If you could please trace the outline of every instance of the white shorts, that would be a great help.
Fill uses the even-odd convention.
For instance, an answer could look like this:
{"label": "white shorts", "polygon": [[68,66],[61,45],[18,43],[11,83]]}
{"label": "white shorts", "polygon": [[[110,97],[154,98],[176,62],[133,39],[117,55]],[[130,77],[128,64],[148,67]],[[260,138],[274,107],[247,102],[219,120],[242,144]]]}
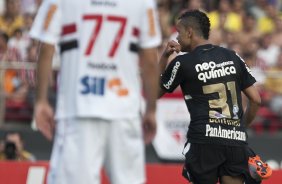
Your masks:
{"label": "white shorts", "polygon": [[132,121],[127,120],[109,121],[98,119],[74,119],[58,121],[55,139],[50,164],[50,171],[48,175],[48,184],[101,184],[100,174],[101,168],[104,165],[112,184],[141,184],[145,183],[145,155],[142,131],[140,120],[136,119]]}

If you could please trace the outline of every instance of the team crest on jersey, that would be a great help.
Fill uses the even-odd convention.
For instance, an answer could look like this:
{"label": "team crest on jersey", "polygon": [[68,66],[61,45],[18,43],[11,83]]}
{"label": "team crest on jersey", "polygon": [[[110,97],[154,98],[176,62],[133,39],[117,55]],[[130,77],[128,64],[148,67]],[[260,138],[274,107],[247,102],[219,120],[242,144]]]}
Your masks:
{"label": "team crest on jersey", "polygon": [[240,108],[236,105],[233,105],[233,112],[234,116],[233,119],[239,119],[238,115],[239,109]]}

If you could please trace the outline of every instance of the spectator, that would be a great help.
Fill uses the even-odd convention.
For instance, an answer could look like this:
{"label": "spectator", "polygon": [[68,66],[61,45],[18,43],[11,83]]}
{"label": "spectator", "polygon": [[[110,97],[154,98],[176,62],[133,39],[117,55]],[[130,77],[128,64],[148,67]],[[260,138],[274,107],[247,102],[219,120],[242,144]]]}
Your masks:
{"label": "spectator", "polygon": [[10,36],[13,34],[16,29],[22,28],[24,24],[24,20],[22,16],[21,17],[20,6],[20,0],[6,0],[6,7],[4,15],[0,16],[0,29]]}
{"label": "spectator", "polygon": [[22,135],[18,132],[9,132],[5,135],[4,142],[4,148],[2,152],[0,154],[0,160],[8,160],[27,161],[34,161],[36,160],[34,155],[26,150],[25,151],[24,145],[24,141]]}
{"label": "spectator", "polygon": [[252,4],[251,5],[248,10],[248,11],[254,15],[256,19],[259,19],[266,16],[265,9],[266,6],[268,5],[267,0],[256,0],[256,2]]}
{"label": "spectator", "polygon": [[225,35],[226,30],[225,28],[226,16],[219,16],[219,24],[218,26],[211,29],[211,32],[209,40],[212,43],[218,45],[226,46],[225,39],[224,41],[223,35]]}
{"label": "spectator", "polygon": [[[31,44],[27,49],[27,55],[25,59],[24,59],[26,62],[35,63],[37,62],[38,56],[38,46],[35,44]],[[25,80],[28,84],[31,87],[35,87],[35,71],[33,70],[25,70]]]}
{"label": "spectator", "polygon": [[263,62],[260,65],[264,67],[265,67],[266,70],[267,68],[275,66],[278,56],[278,55],[280,51],[278,46],[272,43],[272,34],[268,33],[266,33],[259,39],[260,47],[257,53],[257,57]]}
{"label": "spectator", "polygon": [[247,44],[252,40],[256,40],[257,41],[260,36],[260,34],[257,28],[257,23],[255,17],[251,14],[247,14],[244,16],[243,23],[243,27],[242,31],[238,33],[238,39],[241,45],[243,46]]}
{"label": "spectator", "polygon": [[0,14],[2,15],[5,9],[5,1],[1,0],[0,3]]}
{"label": "spectator", "polygon": [[203,0],[186,0],[187,3],[186,8],[187,6],[187,10],[196,10],[194,9],[204,10],[204,4]]}
{"label": "spectator", "polygon": [[238,43],[238,35],[236,33],[226,29],[222,32],[222,36],[223,42],[219,45],[226,48],[229,48],[233,46],[233,45]]}
{"label": "spectator", "polygon": [[161,29],[162,33],[163,39],[167,39],[172,33],[172,28],[171,24],[172,20],[171,19],[172,17],[168,1],[160,1],[158,4],[158,11],[160,22]]}
{"label": "spectator", "polygon": [[30,13],[32,14],[36,13],[36,12],[38,8],[36,0],[21,0],[21,9],[24,14],[26,13]]}
{"label": "spectator", "polygon": [[[4,78],[4,90],[6,98],[7,101],[21,103],[26,101],[28,91],[28,87],[26,83],[25,83],[23,79],[22,74],[23,71],[19,71],[11,69],[7,69],[5,73]],[[0,32],[0,62],[3,62],[22,61],[22,60],[19,53],[17,49],[8,47],[8,39],[9,41],[8,35],[2,32],[1,34]]]}
{"label": "spectator", "polygon": [[272,39],[272,43],[280,47],[282,47],[282,17],[280,16],[276,18],[275,21],[275,31],[273,33]]}
{"label": "spectator", "polygon": [[277,12],[275,6],[271,4],[267,4],[265,7],[265,16],[263,16],[258,19],[257,18],[258,24],[258,30],[263,34],[270,33],[274,32],[275,26],[275,20],[277,16]]}
{"label": "spectator", "polygon": [[276,65],[270,68],[267,72],[265,84],[265,88],[272,94],[270,99],[270,106],[271,110],[277,114],[282,117],[282,52],[280,52]]}
{"label": "spectator", "polygon": [[25,37],[24,38],[23,31],[22,29],[16,29],[13,35],[9,40],[8,45],[11,48],[15,48],[18,52],[19,50],[19,53],[21,57],[22,58],[26,58],[27,51],[26,53],[26,51],[30,43],[30,40]]}
{"label": "spectator", "polygon": [[[8,47],[8,42],[9,38],[7,34],[3,32],[0,32],[0,62],[19,61],[21,61],[21,58],[19,52],[14,48],[12,48]],[[4,91],[6,95],[8,98],[12,96],[12,94],[18,90],[21,86],[22,85],[21,80],[19,76],[19,72],[15,71],[17,70],[7,69],[9,70],[6,70],[4,78]]]}
{"label": "spectator", "polygon": [[11,47],[10,48],[8,44],[9,40],[9,36],[5,33],[0,31],[0,61],[21,61],[22,59],[20,54],[16,48]]}
{"label": "spectator", "polygon": [[233,0],[232,7],[231,7],[234,13],[235,13],[241,16],[242,18],[245,14],[244,5],[245,0]]}
{"label": "spectator", "polygon": [[235,42],[228,46],[229,49],[234,50],[237,54],[241,56],[242,54],[243,56],[243,52],[241,44],[239,42]]}
{"label": "spectator", "polygon": [[254,39],[248,40],[250,41],[243,45],[242,46],[243,54],[242,54],[244,59],[245,59],[246,64],[248,65],[252,72],[252,74],[256,79],[257,81],[256,86],[260,88],[262,87],[265,81],[265,73],[262,68],[263,68],[261,65],[262,61],[257,57],[257,52],[259,48],[259,46],[256,39],[252,38]]}
{"label": "spectator", "polygon": [[238,32],[239,31],[242,29],[242,19],[241,15],[237,13],[232,11],[233,1],[231,0],[217,0],[216,10],[213,11],[209,13],[208,14],[211,24],[211,29],[218,29],[216,28],[220,27],[221,21],[223,19],[227,20],[224,23],[224,28],[230,31]]}
{"label": "spectator", "polygon": [[31,28],[34,18],[34,15],[32,14],[27,13],[25,14],[24,15],[24,27],[22,28],[24,37],[26,38],[24,39],[30,39],[29,34],[29,32]]}

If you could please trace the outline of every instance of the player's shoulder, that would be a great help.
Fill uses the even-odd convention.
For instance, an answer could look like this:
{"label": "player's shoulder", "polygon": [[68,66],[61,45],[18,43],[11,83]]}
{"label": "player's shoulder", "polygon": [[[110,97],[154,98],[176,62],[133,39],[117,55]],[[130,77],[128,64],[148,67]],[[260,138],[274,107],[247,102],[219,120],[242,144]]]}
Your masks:
{"label": "player's shoulder", "polygon": [[49,8],[50,6],[54,6],[55,8],[55,5],[57,10],[58,7],[60,3],[61,5],[62,1],[63,0],[43,0],[40,6],[41,7],[43,8],[41,9]]}
{"label": "player's shoulder", "polygon": [[232,49],[220,46],[215,46],[217,55],[220,57],[223,55],[227,58],[231,59],[229,60],[235,60],[233,59],[237,60],[238,58],[238,54],[233,50]]}
{"label": "player's shoulder", "polygon": [[225,53],[235,54],[235,51],[229,48],[217,45],[213,45],[215,48],[216,49],[221,52],[227,52]]}
{"label": "player's shoulder", "polygon": [[[104,7],[109,9],[112,11],[120,11],[125,14],[129,14],[133,16],[133,17],[137,15],[139,12],[139,14],[141,13],[142,15],[150,9],[156,9],[156,4],[155,0],[108,0],[110,1],[114,1],[112,4],[115,6],[104,6]],[[91,0],[94,1],[102,1],[100,0]],[[143,18],[142,17],[140,14],[139,18]]]}
{"label": "player's shoulder", "polygon": [[189,60],[194,60],[198,59],[199,55],[195,52],[193,51],[191,52],[187,52],[179,54],[176,58],[177,58],[182,61]]}
{"label": "player's shoulder", "polygon": [[192,61],[194,57],[193,56],[191,53],[183,53],[181,54],[180,54],[174,58],[171,62],[173,64],[178,64],[182,66],[184,65],[186,66],[192,63],[193,62],[189,62]]}
{"label": "player's shoulder", "polygon": [[42,3],[43,4],[50,4],[50,3],[54,4],[58,4],[62,2],[64,0],[43,0]]}
{"label": "player's shoulder", "polygon": [[[156,6],[157,4],[155,0],[137,0],[131,1],[133,0],[128,0],[128,3],[126,3],[132,5],[128,7],[132,7],[130,8],[135,7],[136,7],[140,10],[144,9],[148,10],[146,9],[154,8],[154,9],[158,6]],[[121,0],[123,1],[125,0]]]}
{"label": "player's shoulder", "polygon": [[140,0],[143,2],[147,4],[148,5],[155,5],[156,3],[156,1],[154,0]]}
{"label": "player's shoulder", "polygon": [[156,3],[156,1],[154,0],[133,0],[135,1],[129,0],[118,0],[117,3],[119,3],[119,1],[127,4],[131,4],[146,5],[144,6],[149,5],[155,5]]}
{"label": "player's shoulder", "polygon": [[190,59],[194,56],[190,53],[182,53],[178,55],[174,58],[174,60],[178,60],[179,62],[183,62],[188,59]]}

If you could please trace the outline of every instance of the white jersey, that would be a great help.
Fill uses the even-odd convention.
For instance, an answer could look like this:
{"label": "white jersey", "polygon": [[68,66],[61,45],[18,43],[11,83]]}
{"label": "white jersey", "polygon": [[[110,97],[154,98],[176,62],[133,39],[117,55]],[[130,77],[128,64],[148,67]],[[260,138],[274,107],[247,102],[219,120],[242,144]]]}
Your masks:
{"label": "white jersey", "polygon": [[61,56],[61,62],[59,86],[56,117],[60,119],[72,117],[97,117],[106,119],[127,118],[133,118],[138,116],[140,112],[141,94],[141,89],[138,52],[138,48],[150,48],[158,46],[161,42],[161,38],[159,25],[157,17],[156,6],[154,0],[85,0],[81,1],[75,0],[44,0],[35,20],[30,34],[32,37],[44,42],[52,44],[59,44]]}

